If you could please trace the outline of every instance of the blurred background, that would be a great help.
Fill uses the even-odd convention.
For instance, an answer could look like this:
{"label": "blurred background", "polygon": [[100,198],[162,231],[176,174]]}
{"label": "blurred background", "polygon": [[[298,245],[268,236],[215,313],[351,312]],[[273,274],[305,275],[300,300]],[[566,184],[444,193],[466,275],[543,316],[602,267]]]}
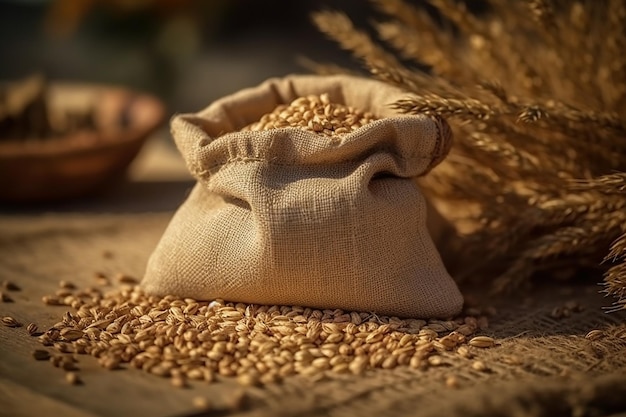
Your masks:
{"label": "blurred background", "polygon": [[13,79],[40,72],[51,80],[68,80],[116,84],[152,93],[162,99],[170,112],[197,111],[215,99],[245,87],[254,85],[269,77],[307,71],[297,62],[299,56],[351,66],[356,64],[313,27],[309,16],[312,11],[330,8],[346,11],[357,23],[371,15],[372,9],[363,0],[263,0],[0,0],[0,79]]}
{"label": "blurred background", "polygon": [[[5,203],[17,200],[14,196],[0,196],[0,211],[47,210],[147,211],[176,209],[194,183],[169,135],[169,117],[175,113],[199,111],[215,100],[244,88],[256,85],[270,77],[310,72],[299,60],[304,57],[319,62],[329,62],[355,69],[360,68],[359,64],[315,28],[310,18],[311,12],[327,9],[344,10],[360,27],[367,28],[373,12],[369,3],[360,0],[0,0],[0,81],[23,79],[38,73],[50,82],[61,81],[110,85],[145,92],[158,98],[166,109],[160,129],[149,137],[128,170],[118,160],[132,158],[134,151],[111,156],[105,168],[94,168],[93,195],[76,194],[78,198],[56,199],[53,205],[41,205],[51,198],[40,198],[39,191],[27,193],[34,204],[16,207]],[[38,189],[58,194],[85,178],[79,167],[91,164],[78,154],[62,150],[60,141],[59,151],[18,160],[0,148],[0,192],[12,188],[19,193],[31,184],[38,183]],[[122,169],[128,180],[102,191],[100,184],[107,178],[116,176]],[[28,179],[34,171],[47,183]],[[69,171],[77,172],[71,178],[54,177]],[[61,153],[74,159],[67,163],[62,161]]]}

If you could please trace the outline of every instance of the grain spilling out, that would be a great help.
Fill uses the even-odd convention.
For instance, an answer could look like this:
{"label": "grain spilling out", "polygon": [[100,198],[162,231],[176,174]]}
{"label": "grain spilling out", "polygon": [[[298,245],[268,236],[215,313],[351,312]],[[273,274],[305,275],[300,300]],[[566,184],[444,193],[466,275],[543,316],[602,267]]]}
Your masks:
{"label": "grain spilling out", "polygon": [[[403,319],[360,312],[347,312],[340,310],[321,310],[296,306],[271,306],[225,302],[221,300],[203,301],[172,296],[159,297],[146,295],[139,287],[129,285],[104,293],[97,287],[72,290],[72,294],[56,300],[63,305],[72,307],[73,311],[65,312],[59,321],[37,338],[41,343],[56,352],[50,359],[53,365],[72,372],[77,369],[76,356],[83,354],[95,357],[103,368],[110,370],[128,367],[139,369],[159,377],[169,378],[174,387],[187,387],[192,380],[210,382],[230,377],[245,386],[261,385],[280,381],[287,377],[298,375],[315,380],[336,377],[343,374],[360,375],[372,369],[391,369],[399,367],[422,369],[445,364],[444,353],[464,359],[474,357],[474,350],[494,346],[496,341],[486,336],[471,336],[487,325],[486,316],[469,316],[447,321],[437,320]],[[45,355],[39,351],[33,356],[41,360]]]}
{"label": "grain spilling out", "polygon": [[289,104],[279,105],[271,112],[264,115],[256,122],[243,128],[244,131],[258,131],[289,127],[297,127],[326,136],[336,136],[349,133],[377,119],[373,114],[341,104],[331,102],[327,93],[319,96],[313,95],[297,98]]}

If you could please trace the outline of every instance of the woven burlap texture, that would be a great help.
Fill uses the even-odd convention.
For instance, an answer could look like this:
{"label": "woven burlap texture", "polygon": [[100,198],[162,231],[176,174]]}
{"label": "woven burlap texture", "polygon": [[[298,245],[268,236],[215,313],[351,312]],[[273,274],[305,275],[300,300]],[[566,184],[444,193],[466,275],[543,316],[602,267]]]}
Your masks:
{"label": "woven burlap texture", "polygon": [[[402,366],[392,370],[374,369],[363,375],[336,375],[334,379],[314,381],[304,377],[291,377],[278,384],[247,388],[248,403],[244,410],[229,412],[218,410],[203,414],[192,410],[191,398],[202,396],[216,402],[237,390],[228,377],[212,384],[192,381],[192,389],[174,389],[167,379],[145,375],[134,368],[113,372],[103,369],[89,355],[79,355],[81,374],[87,382],[83,387],[66,386],[57,369],[33,360],[25,342],[33,339],[22,329],[0,328],[12,334],[0,344],[5,351],[12,348],[23,361],[14,366],[27,369],[19,375],[8,371],[14,365],[0,353],[0,384],[9,378],[42,394],[41,403],[45,405],[46,395],[70,404],[89,404],[89,415],[214,416],[277,417],[327,416],[340,417],[411,417],[492,417],[617,416],[626,413],[626,312],[606,314],[601,307],[610,305],[612,299],[603,297],[598,286],[569,282],[557,282],[515,295],[486,298],[498,308],[485,334],[495,337],[499,344],[496,348],[473,350],[474,358],[463,358],[454,351],[441,352],[442,364],[421,371]],[[59,320],[64,312],[76,310],[41,304],[40,296],[57,290],[59,278],[71,280],[82,289],[94,284],[94,270],[113,276],[118,270],[135,277],[142,274],[148,257],[171,217],[170,212],[155,214],[122,213],[114,215],[69,213],[35,214],[0,218],[0,275],[22,285],[22,292],[12,294],[18,300],[2,305],[21,310],[12,315],[23,322],[34,321],[44,330]],[[586,308],[559,320],[551,317],[552,310],[574,299]],[[168,199],[164,192],[137,193],[133,196],[148,201],[146,207],[157,206],[159,199]],[[584,334],[596,328],[602,331],[600,338],[588,339]],[[485,364],[487,371],[476,371],[471,365],[478,360]],[[451,388],[445,383],[451,377],[457,378],[458,388]],[[104,249],[113,251],[114,256],[108,260],[101,255]],[[475,293],[486,295],[486,288],[472,288]],[[181,190],[170,201],[174,204],[185,191]],[[0,415],[39,415],[35,414],[3,414],[0,407]],[[108,290],[120,291],[116,284]]]}
{"label": "woven burlap texture", "polygon": [[[347,75],[333,76],[292,75],[268,80],[257,87],[245,89],[215,102],[199,113],[178,115],[172,119],[171,128],[177,146],[198,183],[172,220],[150,259],[142,285],[149,293],[188,296],[203,299],[223,298],[232,301],[376,312],[380,314],[419,317],[449,317],[459,312],[463,301],[456,285],[447,272],[428,231],[425,199],[413,179],[425,174],[446,156],[452,140],[450,130],[445,121],[424,116],[399,115],[389,106],[406,93],[379,82]],[[329,138],[294,127],[251,132],[240,130],[276,108],[299,97],[327,93],[331,101],[374,113],[379,119],[346,135]]]}

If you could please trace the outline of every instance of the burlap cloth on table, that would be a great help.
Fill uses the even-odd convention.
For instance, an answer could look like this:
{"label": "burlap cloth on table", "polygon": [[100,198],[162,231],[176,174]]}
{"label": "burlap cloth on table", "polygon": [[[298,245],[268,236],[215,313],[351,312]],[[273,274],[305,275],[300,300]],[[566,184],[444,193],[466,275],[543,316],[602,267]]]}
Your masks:
{"label": "burlap cloth on table", "polygon": [[[400,368],[390,371],[379,370],[360,377],[349,377],[339,380],[313,382],[298,378],[287,379],[282,385],[250,389],[248,406],[233,415],[258,416],[464,416],[604,416],[626,413],[626,316],[621,313],[607,314],[601,309],[612,301],[599,295],[599,286],[567,282],[535,288],[533,292],[496,301],[498,312],[490,321],[488,333],[501,341],[500,347],[477,351],[477,358],[487,365],[489,372],[474,371],[470,361],[452,353],[446,356],[443,365],[423,371]],[[39,280],[41,292],[55,287],[59,278],[72,278],[79,283],[85,277],[87,283],[100,262],[100,253],[105,248],[115,252],[112,268],[140,276],[149,256],[170,218],[170,212],[157,215],[121,214],[111,216],[66,214],[42,216],[0,215],[0,274],[19,282],[22,278]],[[569,300],[578,300],[586,309],[567,318],[552,319],[549,312]],[[585,334],[593,329],[604,330],[602,336],[595,340],[586,339]],[[458,381],[458,388],[447,388],[445,380],[454,375]],[[211,386],[197,385],[191,390],[200,393]],[[171,389],[171,396],[183,395],[178,390]],[[98,385],[81,387],[87,392]],[[61,310],[55,310],[53,315],[61,315]],[[128,370],[121,373],[134,373],[140,371]]]}

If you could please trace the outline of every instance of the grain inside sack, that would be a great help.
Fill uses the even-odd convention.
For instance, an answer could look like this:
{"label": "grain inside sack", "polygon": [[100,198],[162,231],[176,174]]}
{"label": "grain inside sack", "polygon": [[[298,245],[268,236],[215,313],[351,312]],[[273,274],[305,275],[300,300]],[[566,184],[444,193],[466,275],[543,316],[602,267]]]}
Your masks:
{"label": "grain inside sack", "polygon": [[370,113],[344,105],[330,102],[328,94],[323,94],[297,98],[288,105],[279,105],[270,113],[264,114],[259,121],[244,127],[243,131],[259,131],[289,127],[297,127],[326,136],[344,135],[351,132],[376,119],[376,117]]}
{"label": "grain inside sack", "polygon": [[[292,76],[269,80],[256,87],[243,90],[218,100],[199,113],[174,116],[171,124],[174,140],[197,184],[172,219],[150,259],[141,286],[147,293],[270,305],[300,305],[314,308],[372,312],[403,317],[450,317],[460,312],[463,301],[457,287],[447,272],[427,230],[426,201],[413,179],[425,174],[445,157],[452,142],[448,125],[439,118],[397,114],[389,105],[407,94],[380,82],[349,76]],[[282,105],[277,114],[308,105],[312,114],[293,114],[283,119],[271,116]],[[340,130],[359,120],[356,129]],[[334,118],[342,123],[332,126]]]}

